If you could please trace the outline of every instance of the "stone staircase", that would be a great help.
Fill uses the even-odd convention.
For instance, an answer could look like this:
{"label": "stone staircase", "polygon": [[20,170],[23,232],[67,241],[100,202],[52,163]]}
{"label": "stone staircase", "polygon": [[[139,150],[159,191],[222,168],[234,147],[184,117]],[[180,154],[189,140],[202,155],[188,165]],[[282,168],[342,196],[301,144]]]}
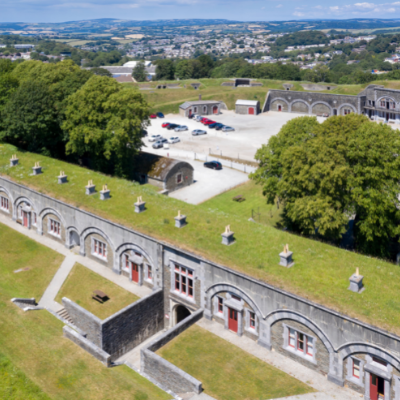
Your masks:
{"label": "stone staircase", "polygon": [[65,320],[74,325],[74,321],[73,320],[69,315],[66,309],[64,308],[63,308],[58,311],[57,312],[58,315]]}

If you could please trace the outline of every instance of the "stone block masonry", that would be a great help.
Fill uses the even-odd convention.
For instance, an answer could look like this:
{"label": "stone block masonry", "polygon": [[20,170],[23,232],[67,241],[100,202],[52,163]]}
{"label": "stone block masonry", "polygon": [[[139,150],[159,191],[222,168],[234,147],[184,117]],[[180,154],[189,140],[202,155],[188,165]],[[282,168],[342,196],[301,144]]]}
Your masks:
{"label": "stone block masonry", "polygon": [[163,291],[160,289],[124,308],[106,319],[102,320],[69,299],[65,298],[62,299],[63,304],[75,325],[87,335],[87,339],[95,345],[110,355],[110,359],[112,362],[164,328],[163,315]]}
{"label": "stone block masonry", "polygon": [[169,390],[175,393],[182,393],[193,392],[197,394],[201,393],[202,389],[202,383],[193,377],[154,353],[159,349],[176,337],[203,317],[203,310],[200,309],[182,321],[173,328],[169,330],[147,346],[147,347],[141,350],[141,373],[150,377]]}

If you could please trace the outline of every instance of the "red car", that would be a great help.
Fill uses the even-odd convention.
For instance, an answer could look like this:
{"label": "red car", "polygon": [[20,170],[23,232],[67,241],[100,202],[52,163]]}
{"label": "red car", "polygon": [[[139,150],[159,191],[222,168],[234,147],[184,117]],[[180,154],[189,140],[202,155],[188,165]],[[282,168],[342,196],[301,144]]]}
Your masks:
{"label": "red car", "polygon": [[215,123],[215,121],[210,120],[206,120],[208,121],[204,122],[204,125],[210,125]]}
{"label": "red car", "polygon": [[163,124],[162,122],[162,127],[165,128],[166,128],[171,124],[168,122],[164,122]]}
{"label": "red car", "polygon": [[156,114],[152,114],[148,117],[150,117],[150,119],[156,119],[157,117],[157,115]]}

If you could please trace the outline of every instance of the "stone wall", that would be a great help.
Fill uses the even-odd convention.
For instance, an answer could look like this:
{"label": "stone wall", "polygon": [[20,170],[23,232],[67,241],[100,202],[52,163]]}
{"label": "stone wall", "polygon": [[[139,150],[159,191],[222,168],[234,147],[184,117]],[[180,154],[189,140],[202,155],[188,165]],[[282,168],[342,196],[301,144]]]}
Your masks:
{"label": "stone wall", "polygon": [[13,204],[12,200],[8,194],[8,193],[3,190],[1,191],[0,192],[0,196],[5,198],[9,200],[9,207],[8,211],[0,207],[0,213],[9,217],[11,217],[13,213]]}
{"label": "stone wall", "polygon": [[[42,225],[43,235],[47,236],[62,243],[65,243],[66,239],[65,227],[64,227],[62,222],[58,216],[54,214],[49,213],[44,216]],[[58,238],[55,234],[50,233],[49,228],[50,219],[54,220],[60,223],[60,235]]]}
{"label": "stone wall", "polygon": [[204,310],[200,309],[171,329],[166,332],[146,347],[141,350],[141,373],[145,374],[153,379],[169,390],[175,393],[180,393],[193,392],[199,394],[202,390],[202,383],[161,357],[153,353],[165,345],[184,331],[202,318]]}
{"label": "stone wall", "polygon": [[[102,264],[111,269],[114,264],[114,256],[112,248],[106,239],[102,236],[96,233],[86,236],[84,245],[85,249],[86,256]],[[101,242],[106,243],[107,246],[106,251],[106,260],[93,254],[93,242],[92,244],[93,238]]]}
{"label": "stone wall", "polygon": [[[193,182],[193,168],[189,163],[183,162],[185,163],[180,163],[175,166],[171,169],[167,175],[166,180],[164,185],[164,189],[168,190],[170,192],[183,188],[192,184]],[[179,184],[177,181],[178,174],[182,174],[182,180]]]}
{"label": "stone wall", "polygon": [[114,360],[132,349],[159,331],[164,328],[163,319],[163,291],[160,289],[150,295],[138,300],[134,303],[102,321],[102,346],[103,350],[110,354],[112,360]]}
{"label": "stone wall", "polygon": [[66,310],[73,321],[73,323],[87,335],[87,338],[97,346],[102,348],[102,329],[101,325],[102,323],[101,319],[97,317],[88,311],[71,300],[65,297],[61,300]]}
{"label": "stone wall", "polygon": [[109,367],[111,364],[111,356],[101,349],[89,340],[84,337],[74,330],[67,326],[63,326],[63,336],[67,338],[79,346],[100,361],[106,366]]}

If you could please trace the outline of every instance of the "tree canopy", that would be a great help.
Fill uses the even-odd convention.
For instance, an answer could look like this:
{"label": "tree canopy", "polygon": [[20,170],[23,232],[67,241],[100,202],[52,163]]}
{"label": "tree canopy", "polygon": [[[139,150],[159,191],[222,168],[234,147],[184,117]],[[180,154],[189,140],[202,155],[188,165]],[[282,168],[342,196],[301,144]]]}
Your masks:
{"label": "tree canopy", "polygon": [[400,234],[400,217],[398,196],[400,192],[400,141],[399,132],[386,125],[370,122],[364,115],[349,114],[351,115],[331,117],[319,125],[315,117],[302,117],[291,120],[283,127],[277,136],[271,138],[268,144],[257,151],[256,158],[259,162],[259,169],[250,177],[263,186],[263,191],[269,204],[277,200],[283,203],[286,218],[291,227],[309,235],[317,233],[332,240],[339,240],[346,231],[349,219],[355,219],[355,232],[357,247],[366,252],[383,256],[387,255],[387,246],[388,240]]}
{"label": "tree canopy", "polygon": [[145,65],[144,61],[139,61],[133,69],[132,73],[132,77],[137,81],[135,82],[145,82],[147,78],[146,68]]}

